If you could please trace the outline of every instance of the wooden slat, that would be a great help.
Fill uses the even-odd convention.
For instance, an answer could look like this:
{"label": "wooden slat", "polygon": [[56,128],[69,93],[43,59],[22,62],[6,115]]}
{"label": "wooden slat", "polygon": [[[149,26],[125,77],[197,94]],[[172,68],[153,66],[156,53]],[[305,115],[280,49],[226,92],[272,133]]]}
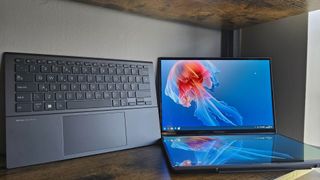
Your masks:
{"label": "wooden slat", "polygon": [[320,0],[74,0],[81,2],[105,7],[138,14],[155,18],[186,23],[211,28],[215,28],[234,29],[275,20],[286,17],[300,14],[311,10],[320,9]]}

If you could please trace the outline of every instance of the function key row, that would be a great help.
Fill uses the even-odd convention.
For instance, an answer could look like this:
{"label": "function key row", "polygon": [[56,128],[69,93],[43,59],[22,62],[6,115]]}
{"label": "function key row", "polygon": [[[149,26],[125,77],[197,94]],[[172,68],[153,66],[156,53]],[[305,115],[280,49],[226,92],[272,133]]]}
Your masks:
{"label": "function key row", "polygon": [[36,59],[28,59],[16,58],[15,61],[16,64],[50,64],[67,65],[72,65],[91,66],[99,66],[118,67],[128,67],[135,68],[133,67],[140,68],[148,68],[148,65],[144,65],[126,64],[106,63],[104,62],[88,62],[82,61],[76,60],[78,61],[60,60],[54,60]]}
{"label": "function key row", "polygon": [[117,68],[97,67],[89,67],[83,66],[85,67],[75,66],[69,66],[51,65],[53,66],[47,65],[34,65],[20,64],[16,64],[15,67],[15,72],[34,73],[54,73],[75,74],[98,74],[113,75],[117,74],[118,75],[148,75],[148,69],[146,68],[121,68],[123,67]]}

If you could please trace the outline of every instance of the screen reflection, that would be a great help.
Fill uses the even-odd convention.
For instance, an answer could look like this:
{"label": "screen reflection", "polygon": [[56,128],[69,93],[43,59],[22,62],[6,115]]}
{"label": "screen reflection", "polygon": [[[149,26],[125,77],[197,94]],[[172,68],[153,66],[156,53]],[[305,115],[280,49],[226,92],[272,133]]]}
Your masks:
{"label": "screen reflection", "polygon": [[303,160],[303,144],[299,143],[296,141],[277,135],[226,135],[222,136],[191,136],[169,137],[164,137],[164,143],[169,155],[169,158],[173,166],[204,166],[221,165],[244,164],[266,163],[277,162],[284,162],[299,161]]}

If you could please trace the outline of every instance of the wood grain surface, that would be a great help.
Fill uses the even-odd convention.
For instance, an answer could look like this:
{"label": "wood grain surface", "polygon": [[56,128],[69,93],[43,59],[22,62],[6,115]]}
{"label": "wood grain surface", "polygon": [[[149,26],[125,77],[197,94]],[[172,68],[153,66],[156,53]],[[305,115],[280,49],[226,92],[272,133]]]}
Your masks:
{"label": "wood grain surface", "polygon": [[159,19],[174,21],[212,28],[234,29],[247,26],[271,21],[290,16],[296,15],[316,9],[320,9],[320,0],[74,0],[81,2],[132,13],[134,13]]}
{"label": "wood grain surface", "polygon": [[0,173],[0,179],[13,180],[27,180],[50,179],[54,180],[61,179],[99,180],[106,179],[127,179],[131,180],[160,179],[185,179],[189,180],[194,179],[229,179],[233,180],[244,179],[248,180],[259,179],[273,179],[289,172],[240,173],[222,174],[213,173],[181,174],[177,174],[170,172],[163,152],[160,145],[153,145],[151,146],[116,152],[108,153],[92,156],[63,161],[44,164],[8,170],[1,166]]}

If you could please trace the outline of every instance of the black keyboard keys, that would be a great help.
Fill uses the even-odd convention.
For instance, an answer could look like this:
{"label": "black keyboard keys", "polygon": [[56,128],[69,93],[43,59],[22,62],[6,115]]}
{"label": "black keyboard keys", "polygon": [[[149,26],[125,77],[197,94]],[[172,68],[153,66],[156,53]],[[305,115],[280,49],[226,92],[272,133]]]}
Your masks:
{"label": "black keyboard keys", "polygon": [[14,95],[16,112],[32,112],[79,109],[101,108],[112,107],[116,108],[125,106],[152,105],[151,95],[151,91],[149,75],[149,65],[118,62],[103,62],[93,61],[93,62],[78,60],[69,60],[38,58],[23,58],[15,60],[14,73],[15,93]]}

